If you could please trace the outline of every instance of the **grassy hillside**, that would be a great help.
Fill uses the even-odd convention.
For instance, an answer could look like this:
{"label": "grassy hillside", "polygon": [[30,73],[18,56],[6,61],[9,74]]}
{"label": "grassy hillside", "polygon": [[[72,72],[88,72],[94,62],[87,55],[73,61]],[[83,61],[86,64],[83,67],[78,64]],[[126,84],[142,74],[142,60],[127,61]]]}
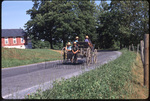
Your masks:
{"label": "grassy hillside", "polygon": [[2,48],[1,53],[2,56],[1,57],[2,61],[1,59],[2,64],[1,65],[2,68],[16,66],[24,65],[29,64],[41,62],[48,61],[59,60],[61,57],[60,52],[58,52],[48,49],[18,49]]}
{"label": "grassy hillside", "polygon": [[[28,94],[27,98],[32,99],[130,99],[130,98],[134,99],[139,98],[141,99],[146,98],[148,97],[148,93],[145,87],[134,84],[136,83],[138,84],[140,77],[139,79],[139,75],[135,75],[133,72],[133,68],[138,68],[133,66],[136,64],[138,65],[138,62],[136,62],[136,53],[130,51],[124,50],[122,50],[122,54],[120,57],[113,61],[100,67],[101,68],[97,68],[94,70],[90,71],[78,76],[79,77],[73,77],[70,79],[59,81],[54,82],[53,84],[53,88],[42,92],[39,89],[36,93],[32,94]],[[139,87],[142,92],[138,93],[139,89],[135,87]],[[142,96],[138,96],[142,93],[144,93],[144,97]],[[137,97],[134,95],[138,94]]]}

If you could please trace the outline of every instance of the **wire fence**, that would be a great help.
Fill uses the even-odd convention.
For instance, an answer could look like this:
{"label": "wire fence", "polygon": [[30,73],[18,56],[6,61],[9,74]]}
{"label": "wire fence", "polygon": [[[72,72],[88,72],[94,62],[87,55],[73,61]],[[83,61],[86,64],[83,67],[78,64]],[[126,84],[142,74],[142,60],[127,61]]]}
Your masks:
{"label": "wire fence", "polygon": [[149,34],[145,34],[144,36],[144,40],[142,40],[139,42],[141,43],[136,46],[132,45],[134,44],[130,45],[129,46],[129,51],[136,51],[138,55],[138,53],[140,53],[142,62],[143,63],[144,71],[144,85],[146,85],[149,89]]}

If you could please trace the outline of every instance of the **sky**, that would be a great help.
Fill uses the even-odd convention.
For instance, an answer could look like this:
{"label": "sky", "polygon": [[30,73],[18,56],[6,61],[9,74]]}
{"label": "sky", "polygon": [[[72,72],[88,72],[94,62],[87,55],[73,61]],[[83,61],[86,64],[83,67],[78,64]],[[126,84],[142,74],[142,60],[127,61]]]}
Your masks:
{"label": "sky", "polygon": [[24,29],[24,26],[27,21],[30,20],[30,15],[28,15],[27,16],[26,11],[32,8],[33,6],[33,2],[31,1],[3,1],[2,4],[2,11],[1,15],[2,13],[1,17],[2,19],[1,26],[2,24],[2,29],[16,29],[20,28]]}
{"label": "sky", "polygon": [[[33,6],[33,2],[31,1],[3,1],[2,4],[2,8],[1,12],[2,10],[1,17],[1,28],[4,29],[18,29],[20,28],[25,29],[24,26],[27,21],[30,20],[30,15],[28,15],[27,16],[26,11],[32,8]],[[100,1],[96,0],[95,2],[98,6],[100,2]],[[106,1],[109,3],[110,3],[110,1]]]}

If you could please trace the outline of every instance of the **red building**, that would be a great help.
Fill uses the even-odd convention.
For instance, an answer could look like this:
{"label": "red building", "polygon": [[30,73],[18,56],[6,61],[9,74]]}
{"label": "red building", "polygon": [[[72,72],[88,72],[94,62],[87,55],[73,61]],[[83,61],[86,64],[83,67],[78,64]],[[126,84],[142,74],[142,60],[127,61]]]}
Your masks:
{"label": "red building", "polygon": [[28,48],[27,41],[27,36],[25,32],[24,33],[23,29],[2,29],[1,39],[1,43],[2,47],[11,48],[19,48],[23,49]]}

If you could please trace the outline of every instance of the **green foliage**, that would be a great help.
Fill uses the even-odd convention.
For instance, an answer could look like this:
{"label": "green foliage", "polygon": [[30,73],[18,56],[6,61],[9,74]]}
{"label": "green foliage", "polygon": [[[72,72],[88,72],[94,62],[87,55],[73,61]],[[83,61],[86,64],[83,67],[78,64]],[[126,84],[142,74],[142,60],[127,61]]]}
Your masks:
{"label": "green foliage", "polygon": [[[70,79],[65,80],[63,79],[60,81],[55,81],[53,84],[53,88],[45,91],[40,95],[37,97],[40,97],[42,99],[122,99],[127,98],[130,93],[128,92],[130,84],[129,86],[128,84],[131,79],[132,81],[131,69],[132,65],[135,60],[136,55],[134,52],[130,52],[126,50],[122,50],[122,54],[120,57],[113,61],[100,67],[90,71],[83,73],[84,74],[77,76],[79,77],[73,77]],[[36,99],[37,96],[33,94],[32,93],[32,98],[30,97],[29,99]],[[125,87],[126,85],[126,89]]]}
{"label": "green foliage", "polygon": [[120,49],[119,45],[120,47],[120,42],[119,41],[115,41],[111,48],[114,49],[118,49],[119,50]]}
{"label": "green foliage", "polygon": [[[67,41],[74,41],[76,36],[78,35],[80,39],[80,41],[83,41],[85,37],[85,35],[89,35],[92,41],[95,42],[96,38],[98,38],[94,35],[96,35],[95,20],[94,16],[95,8],[94,2],[86,1],[58,1],[54,0],[50,1],[44,1],[40,0],[42,1],[34,1],[33,0],[34,4],[33,8],[27,11],[27,15],[28,13],[31,17],[31,21],[30,19],[25,25],[26,31],[29,36],[33,39],[35,40],[39,40],[44,39],[45,41],[49,41],[50,43],[51,48],[57,47],[56,48],[61,47],[56,45],[55,43],[59,43],[63,41],[63,46],[65,46]],[[37,46],[35,47],[39,47],[41,46]],[[52,46],[55,45],[54,47]]]}
{"label": "green foliage", "polygon": [[42,49],[46,48],[44,49],[50,48],[50,45],[48,41],[44,41],[38,40],[36,41],[32,40],[32,48],[35,49]]}
{"label": "green foliage", "polygon": [[54,49],[59,50],[61,50],[63,46],[63,44],[61,43],[58,43],[54,44]]}
{"label": "green foliage", "polygon": [[115,42],[119,42],[118,46],[115,46],[116,47],[120,47],[120,49],[126,46],[128,46],[132,44],[136,45],[144,38],[144,34],[149,33],[149,3],[146,1],[113,1],[112,0],[110,4],[107,4],[106,0],[101,0],[100,4],[97,7],[93,0],[92,1],[88,0],[70,0],[65,1],[61,0],[53,0],[49,1],[37,0],[33,0],[34,3],[33,8],[28,10],[27,12],[31,17],[31,19],[25,24],[25,28],[27,33],[31,38],[35,40],[39,40],[44,39],[44,40],[49,42],[50,43],[50,47],[51,49],[55,48],[59,48],[60,46],[56,46],[56,43],[62,43],[63,41],[63,46],[65,46],[67,41],[73,41],[75,40],[75,36],[79,36],[79,41],[84,41],[85,35],[89,36],[93,44],[97,44],[94,46],[97,48],[109,48],[113,47],[118,44]]}
{"label": "green foliage", "polygon": [[[149,11],[148,2],[146,1],[112,1],[109,6],[106,2],[107,1],[101,1],[100,5],[97,8],[97,20],[98,26],[97,30],[98,34],[98,46],[101,48],[108,48],[112,47],[115,43],[115,41],[118,42],[119,40],[120,44],[120,49],[126,46],[128,46],[132,44],[136,45],[143,39],[144,35],[144,34],[149,33],[149,23],[147,19],[149,19],[148,14],[149,16]],[[142,19],[146,19],[144,20],[146,21],[142,20]],[[143,24],[144,22],[145,24],[145,25]]]}

